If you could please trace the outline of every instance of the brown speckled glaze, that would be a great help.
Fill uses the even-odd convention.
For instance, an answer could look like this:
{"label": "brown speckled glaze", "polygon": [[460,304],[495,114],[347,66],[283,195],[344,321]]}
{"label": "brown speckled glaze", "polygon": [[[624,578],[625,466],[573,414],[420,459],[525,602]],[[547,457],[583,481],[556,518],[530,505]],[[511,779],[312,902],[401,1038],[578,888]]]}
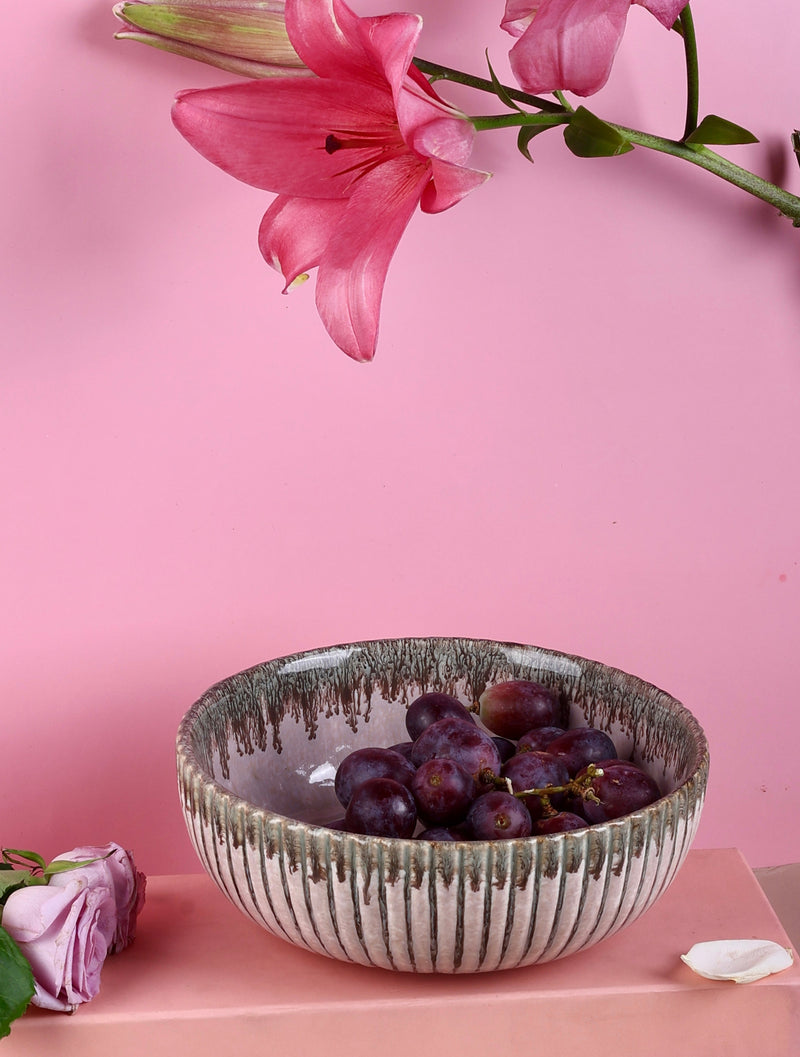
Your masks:
{"label": "brown speckled glaze", "polygon": [[[666,890],[685,857],[698,826],[708,776],[708,749],[702,730],[688,710],[664,692],[636,678],[593,661],[526,645],[456,638],[379,640],[336,646],[269,661],[223,681],[208,690],[183,718],[177,740],[179,793],[189,833],[203,866],[233,903],[273,935],[333,958],[394,970],[443,973],[489,971],[549,961],[588,947],[637,919]],[[489,684],[516,678],[533,678],[559,690],[571,724],[591,723],[610,732],[620,754],[646,767],[665,794],[655,804],[621,819],[565,834],[497,842],[435,843],[362,837],[326,828],[325,823],[342,814],[331,784],[336,765],[355,747],[405,741],[405,708],[424,690],[444,690],[471,704]]]}

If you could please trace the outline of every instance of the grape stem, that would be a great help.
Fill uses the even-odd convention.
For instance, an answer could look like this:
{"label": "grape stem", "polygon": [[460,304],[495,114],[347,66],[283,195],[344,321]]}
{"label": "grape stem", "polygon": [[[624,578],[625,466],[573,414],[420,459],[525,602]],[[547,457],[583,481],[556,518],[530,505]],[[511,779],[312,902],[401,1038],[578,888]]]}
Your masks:
{"label": "grape stem", "polygon": [[599,801],[592,786],[593,779],[604,774],[603,770],[590,762],[581,778],[572,778],[568,783],[561,785],[554,785],[515,791],[509,778],[496,775],[490,768],[483,769],[479,774],[480,781],[505,790],[517,798],[522,799],[529,796],[535,796],[539,797],[546,812],[555,813],[550,800],[553,795],[565,793],[598,803]]}

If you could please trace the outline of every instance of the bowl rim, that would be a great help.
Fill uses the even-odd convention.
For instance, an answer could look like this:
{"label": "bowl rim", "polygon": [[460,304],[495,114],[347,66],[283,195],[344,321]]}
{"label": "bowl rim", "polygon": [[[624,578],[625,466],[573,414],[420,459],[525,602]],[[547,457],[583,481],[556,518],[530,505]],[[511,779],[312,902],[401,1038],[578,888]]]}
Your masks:
{"label": "bowl rim", "polygon": [[[179,783],[187,785],[201,784],[204,802],[209,793],[226,803],[226,815],[232,810],[244,811],[248,819],[260,819],[262,826],[300,827],[305,831],[321,831],[337,844],[398,849],[409,846],[418,850],[427,846],[443,850],[483,849],[490,845],[509,849],[565,841],[587,833],[628,828],[635,821],[660,812],[665,801],[676,798],[691,786],[698,786],[700,802],[704,799],[710,759],[707,738],[699,721],[682,702],[656,685],[616,667],[578,655],[525,643],[460,636],[398,636],[339,643],[303,650],[257,663],[219,680],[206,689],[185,713],[179,724],[176,740],[176,754]],[[639,810],[604,822],[594,823],[573,831],[494,840],[421,841],[417,838],[384,837],[358,834],[311,822],[256,805],[225,787],[202,768],[191,745],[193,725],[211,703],[209,698],[222,688],[263,668],[342,650],[365,648],[392,643],[427,644],[448,643],[460,641],[479,647],[533,650],[544,656],[603,670],[615,680],[632,681],[644,690],[656,691],[670,710],[679,716],[690,734],[693,753],[689,772],[680,785]]]}

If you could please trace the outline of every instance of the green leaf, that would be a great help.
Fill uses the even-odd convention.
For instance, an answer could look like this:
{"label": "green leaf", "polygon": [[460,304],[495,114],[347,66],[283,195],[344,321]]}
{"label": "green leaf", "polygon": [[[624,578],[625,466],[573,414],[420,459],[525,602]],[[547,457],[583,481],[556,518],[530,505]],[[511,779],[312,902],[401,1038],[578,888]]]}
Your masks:
{"label": "green leaf", "polygon": [[528,161],[533,162],[533,158],[530,152],[529,147],[530,142],[535,136],[544,131],[544,127],[533,125],[521,127],[518,134],[517,141],[517,146],[519,150]]}
{"label": "green leaf", "polygon": [[34,979],[31,967],[8,932],[0,926],[0,1039],[10,1034],[10,1024],[25,1012],[34,994]]}
{"label": "green leaf", "polygon": [[0,873],[0,906],[5,903],[8,896],[14,891],[32,883],[41,882],[43,879],[34,878],[30,870],[12,870],[12,871]]}
{"label": "green leaf", "polygon": [[581,105],[573,114],[564,132],[564,139],[571,152],[579,157],[604,157],[615,156],[632,150],[633,146],[620,131],[600,119]]}
{"label": "green leaf", "polygon": [[757,137],[744,128],[716,115],[707,115],[690,135],[686,137],[685,142],[689,144],[709,144],[724,145],[754,143],[759,142]]}
{"label": "green leaf", "polygon": [[3,848],[2,853],[4,861],[9,864],[26,867],[32,864],[43,870],[45,866],[45,861],[42,857],[33,851],[17,849],[9,849]]}
{"label": "green leaf", "polygon": [[97,857],[87,860],[78,861],[60,860],[54,860],[44,867],[43,874],[43,878],[48,878],[54,874],[66,872],[81,867],[92,864],[108,857],[112,852],[104,856]]}
{"label": "green leaf", "polygon": [[517,146],[519,150],[528,161],[533,162],[533,158],[529,150],[529,144],[533,138],[548,129],[565,123],[569,120],[568,116],[555,113],[542,113],[534,115],[530,115],[531,121],[520,127],[517,139]]}
{"label": "green leaf", "polygon": [[491,82],[495,93],[502,102],[508,107],[521,113],[524,112],[511,97],[505,87],[501,84],[494,71],[489,59],[488,48],[485,53],[487,65],[489,70]]}

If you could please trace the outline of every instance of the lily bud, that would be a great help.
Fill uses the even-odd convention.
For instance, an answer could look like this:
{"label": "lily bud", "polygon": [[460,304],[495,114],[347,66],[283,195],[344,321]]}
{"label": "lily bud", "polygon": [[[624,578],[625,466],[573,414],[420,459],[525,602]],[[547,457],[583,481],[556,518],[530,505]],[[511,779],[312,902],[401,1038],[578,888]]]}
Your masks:
{"label": "lily bud", "polygon": [[115,38],[134,40],[207,64],[250,79],[270,77],[307,75],[311,73],[294,50],[286,31],[283,0],[148,0],[129,2],[114,5],[113,12],[126,27],[115,34]]}

